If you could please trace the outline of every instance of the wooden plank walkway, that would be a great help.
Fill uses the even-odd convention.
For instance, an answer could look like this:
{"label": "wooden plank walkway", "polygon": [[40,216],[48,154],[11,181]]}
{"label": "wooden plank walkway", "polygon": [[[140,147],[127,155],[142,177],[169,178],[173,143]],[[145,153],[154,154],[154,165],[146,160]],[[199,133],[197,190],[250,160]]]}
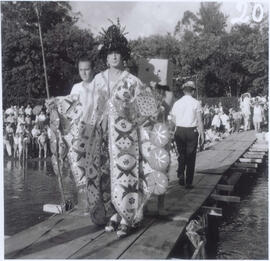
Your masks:
{"label": "wooden plank walkway", "polygon": [[117,239],[116,233],[105,233],[103,228],[93,225],[88,216],[79,216],[75,210],[65,214],[54,216],[44,222],[23,231],[5,240],[5,258],[12,258],[35,259],[163,259],[167,258],[179,238],[185,232],[185,228],[189,221],[197,212],[207,199],[221,179],[224,172],[232,166],[235,162],[248,148],[255,140],[255,133],[251,131],[242,133],[234,134],[230,136],[225,140],[209,149],[198,154],[196,164],[196,173],[194,179],[194,188],[191,190],[187,190],[177,184],[176,175],[176,166],[172,167],[170,173],[170,185],[165,198],[165,208],[169,214],[166,218],[155,215],[157,211],[157,197],[152,197],[148,204],[148,214],[146,214],[141,228],[126,238],[121,239]]}
{"label": "wooden plank walkway", "polygon": [[196,172],[211,174],[222,174],[227,171],[235,161],[254,143],[255,139],[255,131],[250,131],[248,132],[243,132],[236,134],[235,133],[227,137],[227,138],[212,146],[205,151],[203,151],[197,155],[196,164]]}

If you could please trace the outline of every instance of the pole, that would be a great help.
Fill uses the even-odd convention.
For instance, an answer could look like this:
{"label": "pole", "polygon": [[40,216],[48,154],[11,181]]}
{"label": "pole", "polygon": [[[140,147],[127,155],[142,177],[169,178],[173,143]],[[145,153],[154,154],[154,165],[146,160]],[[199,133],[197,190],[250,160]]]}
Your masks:
{"label": "pole", "polygon": [[[40,41],[42,53],[43,64],[45,81],[46,91],[47,95],[47,99],[51,98],[50,97],[49,92],[48,81],[46,63],[44,49],[42,34],[41,26],[40,21],[40,16],[38,8],[38,2],[35,2],[34,5],[35,10],[37,15],[39,32]],[[57,152],[57,159],[58,177],[58,182],[61,195],[62,203],[63,207],[65,203],[64,187],[63,189],[63,186],[62,175],[61,166],[60,168],[59,154]]]}
{"label": "pole", "polygon": [[48,80],[47,74],[46,63],[44,49],[42,34],[41,26],[40,21],[40,17],[38,7],[38,3],[36,3],[38,2],[34,3],[35,10],[37,15],[38,23],[39,34],[41,47],[43,63],[44,72],[45,82],[47,97],[48,100],[50,97],[49,93]]}

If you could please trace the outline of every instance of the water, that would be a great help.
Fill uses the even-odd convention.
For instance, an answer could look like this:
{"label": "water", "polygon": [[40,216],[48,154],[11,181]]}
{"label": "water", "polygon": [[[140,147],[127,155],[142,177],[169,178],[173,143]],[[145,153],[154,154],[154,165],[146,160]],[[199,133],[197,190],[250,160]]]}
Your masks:
{"label": "water", "polygon": [[219,228],[219,239],[217,245],[216,259],[268,259],[268,172],[266,168],[258,174],[251,176],[244,176],[240,181],[238,192],[238,194],[241,198],[241,203],[225,208],[225,217]]}
{"label": "water", "polygon": [[[218,238],[212,246],[211,250],[208,254],[208,258],[221,259],[268,259],[268,174],[266,169],[252,177],[248,175],[241,178],[238,193],[241,198],[241,203],[231,204],[223,206],[224,217],[219,222],[219,229]],[[50,161],[41,162],[37,160],[27,162],[27,168],[25,176],[19,162],[13,161],[5,161],[4,182],[5,208],[5,235],[12,235],[44,220],[51,215],[42,211],[43,204],[50,203],[60,204],[60,195],[56,177],[53,173]],[[69,177],[65,177],[64,182],[65,190],[70,191],[69,196],[74,195],[74,187]]]}
{"label": "water", "polygon": [[[51,214],[43,212],[43,205],[48,203],[59,204],[61,197],[58,187],[57,179],[53,172],[51,164],[49,160],[45,161],[32,160],[27,162],[25,176],[19,161],[9,160],[5,160],[4,163],[4,229],[5,236],[9,236],[21,231],[48,218]],[[65,177],[65,187],[72,191],[69,194],[73,192],[69,177]]]}

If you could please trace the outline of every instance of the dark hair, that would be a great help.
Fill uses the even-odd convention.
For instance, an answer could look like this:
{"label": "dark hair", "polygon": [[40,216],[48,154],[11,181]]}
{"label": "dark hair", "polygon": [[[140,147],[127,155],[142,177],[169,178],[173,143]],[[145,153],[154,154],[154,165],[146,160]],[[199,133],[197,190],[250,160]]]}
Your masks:
{"label": "dark hair", "polygon": [[115,25],[113,24],[105,31],[101,40],[102,47],[100,50],[99,54],[100,58],[104,61],[106,61],[107,57],[108,54],[112,52],[117,52],[121,54],[122,59],[126,61],[129,60],[131,51],[127,40],[123,31],[120,27],[120,25]]}
{"label": "dark hair", "polygon": [[89,62],[90,64],[91,69],[93,69],[94,65],[92,60],[87,56],[80,56],[77,63],[77,66],[79,66],[79,63],[82,62]]}
{"label": "dark hair", "polygon": [[184,92],[189,93],[191,94],[194,90],[195,93],[195,89],[193,87],[187,86],[183,88],[183,92],[186,93]]}

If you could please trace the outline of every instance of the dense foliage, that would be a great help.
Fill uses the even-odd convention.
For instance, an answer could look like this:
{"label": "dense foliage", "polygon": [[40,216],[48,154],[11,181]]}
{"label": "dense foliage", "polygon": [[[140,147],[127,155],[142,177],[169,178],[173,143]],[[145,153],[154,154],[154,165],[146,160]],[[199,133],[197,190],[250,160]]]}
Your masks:
{"label": "dense foliage", "polygon": [[[259,23],[252,22],[241,24],[237,24],[227,29],[227,18],[220,10],[220,3],[210,2],[201,3],[200,11],[196,14],[189,11],[185,12],[183,18],[176,23],[174,35],[154,35],[130,41],[132,49],[132,58],[129,64],[132,72],[136,72],[136,65],[140,57],[169,58],[175,65],[175,77],[177,81],[173,89],[175,95],[179,95],[179,86],[187,79],[192,78],[197,81],[198,95],[202,97],[238,96],[242,93],[249,91],[253,95],[265,95],[268,91],[268,14],[264,14],[264,19]],[[79,80],[76,66],[76,62],[79,56],[86,54],[94,60],[96,73],[105,68],[103,63],[98,58],[98,37],[94,38],[90,30],[82,30],[76,26],[77,17],[73,15],[69,2],[18,2],[1,2],[2,24],[2,56],[3,100],[4,105],[28,102],[40,98],[45,98],[46,94],[40,41],[38,27],[38,16],[41,24],[47,69],[49,90],[51,96],[63,95],[68,94],[74,82]]]}
{"label": "dense foliage", "polygon": [[3,100],[4,106],[11,103],[24,103],[36,98],[45,98],[46,96],[44,73],[36,10],[38,8],[44,46],[50,96],[65,95],[69,92],[74,82],[79,81],[76,66],[76,60],[82,55],[89,55],[91,58],[96,59],[97,48],[92,34],[88,31],[79,29],[75,24],[76,20],[70,14],[70,5],[65,2],[15,2],[2,2],[2,61],[3,83]]}

